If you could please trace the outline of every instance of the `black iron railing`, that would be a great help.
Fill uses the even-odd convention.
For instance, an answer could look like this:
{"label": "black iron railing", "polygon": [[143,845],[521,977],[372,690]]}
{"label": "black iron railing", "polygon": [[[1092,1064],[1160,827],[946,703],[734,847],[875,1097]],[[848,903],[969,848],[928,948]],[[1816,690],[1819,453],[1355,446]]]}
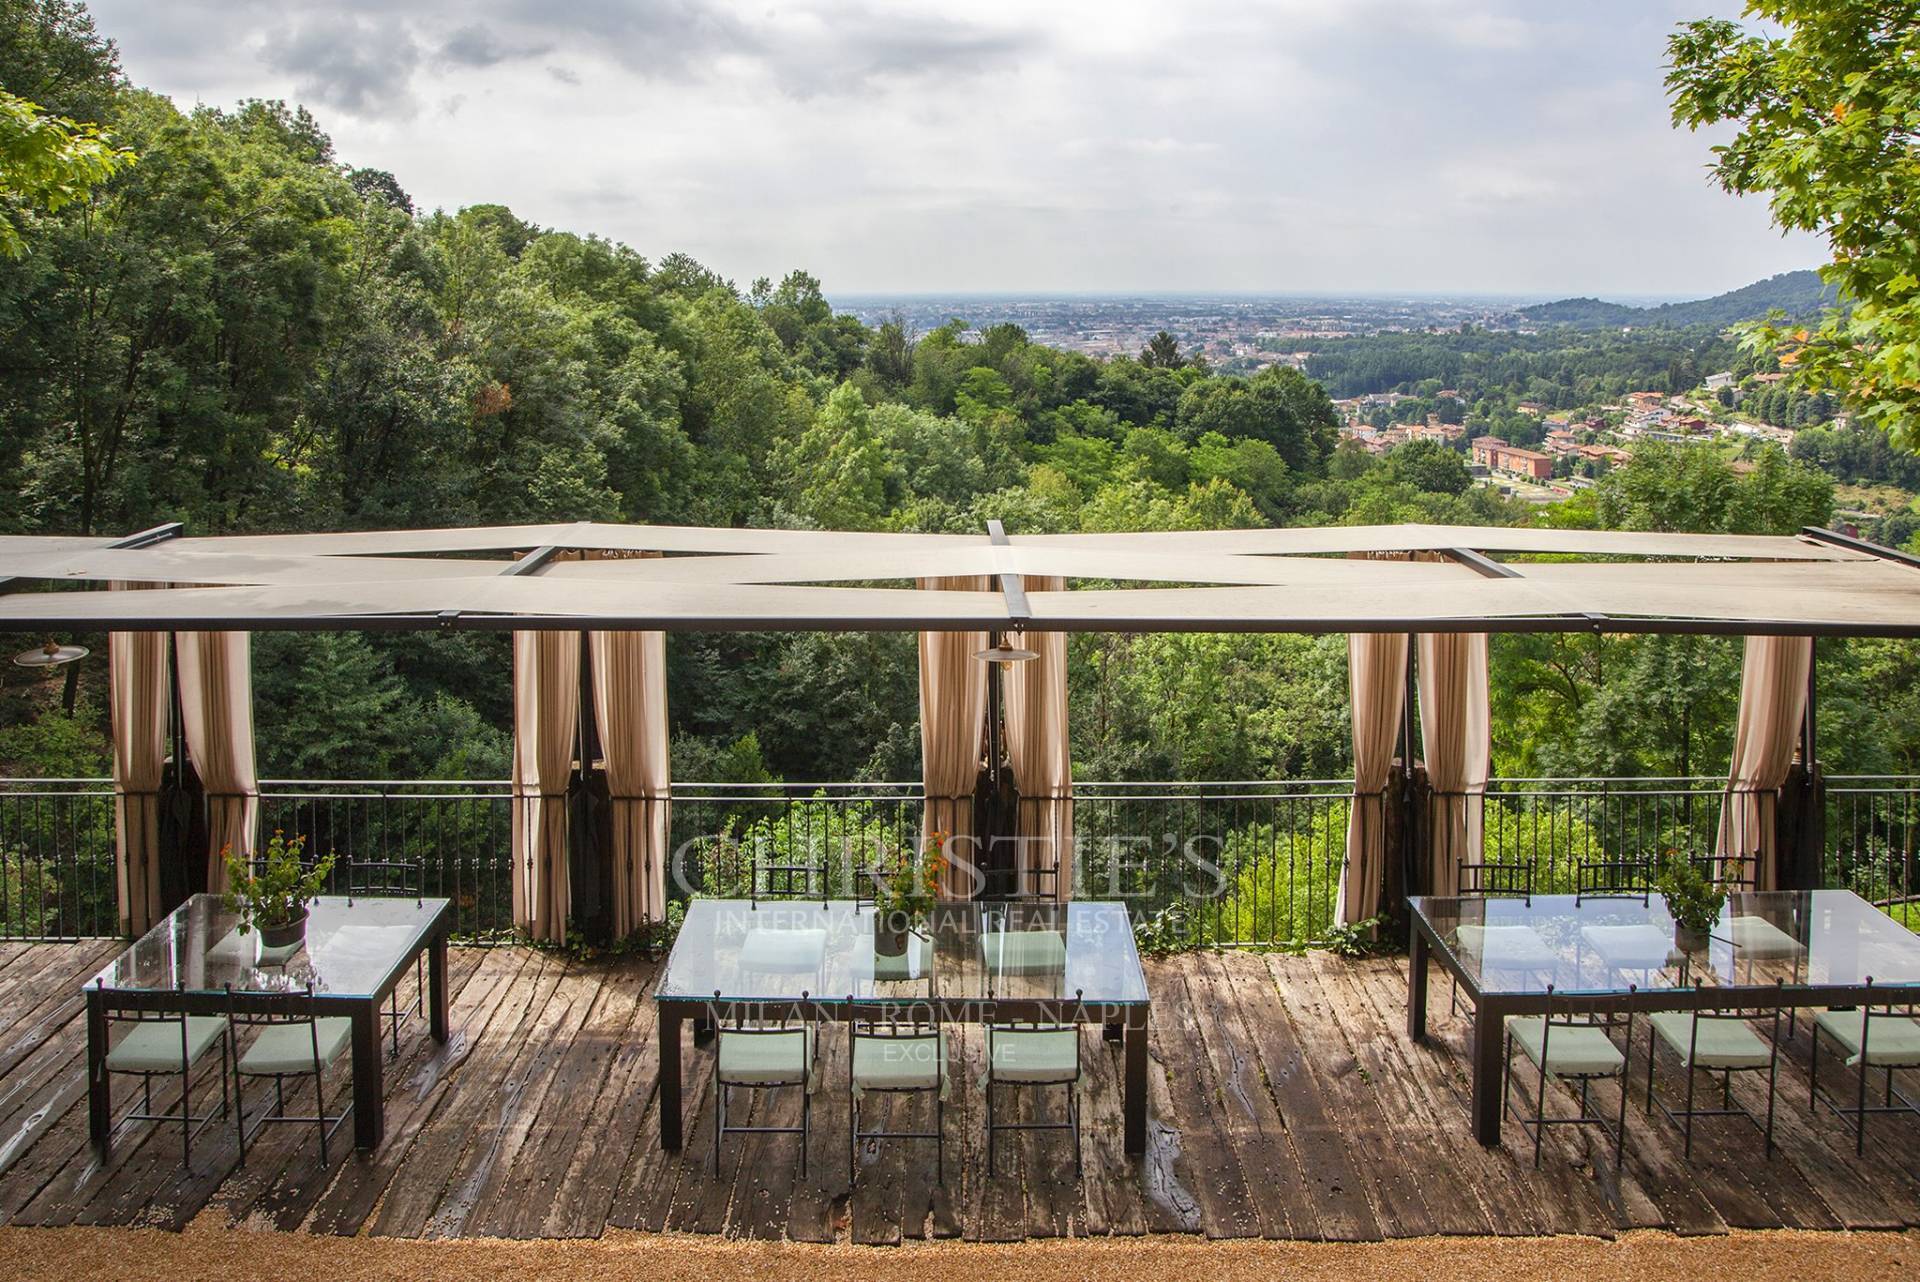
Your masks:
{"label": "black iron railing", "polygon": [[[1271,946],[1324,941],[1332,928],[1350,804],[1349,781],[1082,782],[1075,785],[1073,884],[1076,895],[1124,900],[1157,943]],[[262,782],[261,828],[306,836],[309,850],[363,863],[417,864],[422,892],[455,900],[457,931],[471,941],[511,936],[511,799],[505,780],[270,780]],[[823,866],[830,894],[851,894],[877,854],[913,847],[920,839],[922,807],[918,783],[731,784],[679,783],[673,790],[669,884],[676,894],[748,894],[754,864]],[[1537,892],[1572,889],[1581,865],[1711,851],[1724,801],[1724,780],[1688,779],[1496,780],[1479,803],[1485,863],[1529,866]],[[105,779],[0,780],[0,938],[73,938],[117,932],[113,796]],[[1825,876],[1919,925],[1920,777],[1835,777],[1827,782]]]}

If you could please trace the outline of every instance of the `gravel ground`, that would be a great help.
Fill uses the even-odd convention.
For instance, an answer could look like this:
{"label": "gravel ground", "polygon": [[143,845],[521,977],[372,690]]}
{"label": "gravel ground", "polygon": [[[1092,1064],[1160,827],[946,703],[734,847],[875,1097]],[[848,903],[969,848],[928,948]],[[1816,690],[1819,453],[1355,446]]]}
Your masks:
{"label": "gravel ground", "polygon": [[1920,1235],[1770,1232],[1698,1239],[1638,1232],[1611,1242],[1583,1238],[1517,1239],[1436,1238],[1353,1245],[1257,1242],[1216,1243],[1180,1238],[1034,1243],[1010,1246],[955,1243],[894,1248],[817,1247],[622,1233],[591,1241],[415,1241],[386,1238],[345,1238],[195,1227],[184,1233],[118,1229],[0,1229],[0,1278],[31,1282],[122,1282],[130,1277],[231,1278],[254,1282],[309,1282],[318,1277],[350,1282],[494,1282],[582,1282],[631,1277],[653,1282],[730,1282],[734,1279],[924,1279],[952,1269],[989,1270],[995,1279],[1063,1279],[1123,1274],[1132,1282],[1226,1282],[1230,1279],[1419,1282],[1526,1278],[1525,1282],[1735,1278],[1747,1282],[1913,1277],[1920,1266]]}

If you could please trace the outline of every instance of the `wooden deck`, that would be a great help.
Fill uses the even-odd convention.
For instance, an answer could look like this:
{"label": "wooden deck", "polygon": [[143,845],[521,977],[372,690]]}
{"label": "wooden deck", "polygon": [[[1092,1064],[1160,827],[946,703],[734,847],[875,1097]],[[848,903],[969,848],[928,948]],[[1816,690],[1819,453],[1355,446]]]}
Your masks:
{"label": "wooden deck", "polygon": [[[0,944],[0,1223],[183,1226],[194,1221],[320,1233],[445,1237],[597,1236],[609,1227],[880,1244],[933,1236],[987,1240],[1160,1232],[1353,1240],[1437,1234],[1599,1234],[1652,1226],[1696,1235],[1749,1227],[1898,1228],[1920,1224],[1920,1120],[1880,1117],[1861,1160],[1836,1119],[1807,1111],[1805,1020],[1782,1074],[1777,1153],[1766,1161],[1758,1131],[1737,1118],[1701,1122],[1690,1163],[1671,1124],[1641,1112],[1637,1074],[1624,1174],[1591,1159],[1585,1130],[1560,1127],[1536,1172],[1526,1138],[1510,1124],[1503,1150],[1482,1150],[1469,1138],[1462,1020],[1447,1015],[1438,978],[1431,1044],[1414,1048],[1403,1035],[1403,961],[1346,962],[1327,956],[1196,955],[1149,964],[1154,1016],[1150,1153],[1135,1163],[1121,1155],[1117,1048],[1086,1034],[1085,1177],[1076,1181],[1063,1133],[1012,1137],[990,1175],[984,1153],[976,1030],[958,1036],[965,1063],[948,1106],[947,1182],[936,1181],[932,1145],[892,1143],[862,1154],[856,1188],[846,1181],[844,1042],[829,1034],[807,1177],[792,1137],[732,1137],[718,1178],[709,1173],[710,1055],[689,1048],[687,1149],[671,1156],[658,1146],[649,962],[579,963],[521,948],[454,950],[453,1039],[442,1049],[411,1024],[388,1074],[388,1140],[374,1156],[339,1156],[323,1171],[309,1129],[270,1127],[240,1168],[230,1128],[210,1128],[183,1172],[175,1132],[136,1126],[101,1166],[87,1151],[79,985],[118,945]],[[879,1101],[862,1116],[903,1130],[927,1125],[929,1100]],[[754,1122],[797,1122],[798,1099],[768,1097],[754,1105]]]}

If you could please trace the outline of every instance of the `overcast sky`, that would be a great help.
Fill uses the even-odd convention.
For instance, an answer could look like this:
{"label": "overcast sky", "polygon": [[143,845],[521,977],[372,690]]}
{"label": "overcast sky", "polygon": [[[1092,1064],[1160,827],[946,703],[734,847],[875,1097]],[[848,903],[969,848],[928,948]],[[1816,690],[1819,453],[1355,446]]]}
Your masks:
{"label": "overcast sky", "polygon": [[391,170],[424,209],[499,201],[539,224],[619,238],[652,258],[681,249],[740,282],[804,266],[830,292],[1233,290],[1705,295],[1822,260],[1819,243],[1772,232],[1763,203],[1724,196],[1704,176],[1711,139],[1670,128],[1662,84],[1665,33],[1680,19],[1737,10],[1728,0],[1228,0],[922,3],[918,0],[200,0],[89,0],[132,80],[189,105],[281,96],[311,107],[348,163]]}

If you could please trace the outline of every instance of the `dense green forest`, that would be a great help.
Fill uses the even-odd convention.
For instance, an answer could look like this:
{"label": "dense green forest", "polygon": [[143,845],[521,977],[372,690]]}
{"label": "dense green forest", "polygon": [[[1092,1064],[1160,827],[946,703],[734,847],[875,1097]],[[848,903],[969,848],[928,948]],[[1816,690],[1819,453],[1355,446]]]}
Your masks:
{"label": "dense green forest", "polygon": [[[653,258],[590,234],[534,226],[500,205],[421,211],[396,175],[354,167],[306,110],[273,101],[186,110],[124,81],[112,46],[65,0],[0,0],[0,86],[75,120],[96,122],[139,159],[84,200],[53,212],[17,210],[27,252],[0,265],[0,532],[120,532],[180,519],[197,533],[575,520],[907,530],[1135,530],[1416,521],[1784,531],[1831,518],[1832,480],[1774,449],[1743,471],[1712,452],[1638,459],[1581,500],[1543,513],[1471,482],[1459,453],[1426,442],[1377,458],[1339,444],[1332,395],[1433,379],[1483,397],[1577,404],[1631,388],[1676,386],[1742,359],[1716,332],[1393,335],[1330,344],[1307,368],[1227,377],[1158,350],[1103,361],[1038,345],[1010,324],[974,333],[958,321],[923,334],[835,314],[804,270],[737,286],[680,253]],[[1075,636],[1070,653],[1076,772],[1091,779],[1329,777],[1347,772],[1344,639],[1332,636]],[[472,635],[260,635],[255,645],[260,767],[265,776],[503,776],[509,747],[506,640]],[[686,635],[670,643],[676,778],[917,778],[915,650],[910,635]],[[1722,770],[1739,675],[1736,642],[1689,638],[1509,637],[1495,644],[1496,753],[1505,774]],[[1833,764],[1850,769],[1920,769],[1914,675],[1911,647],[1858,642],[1823,667]],[[104,665],[84,673],[75,717],[60,716],[55,686],[10,674],[0,695],[0,768],[19,774],[104,773]]]}

